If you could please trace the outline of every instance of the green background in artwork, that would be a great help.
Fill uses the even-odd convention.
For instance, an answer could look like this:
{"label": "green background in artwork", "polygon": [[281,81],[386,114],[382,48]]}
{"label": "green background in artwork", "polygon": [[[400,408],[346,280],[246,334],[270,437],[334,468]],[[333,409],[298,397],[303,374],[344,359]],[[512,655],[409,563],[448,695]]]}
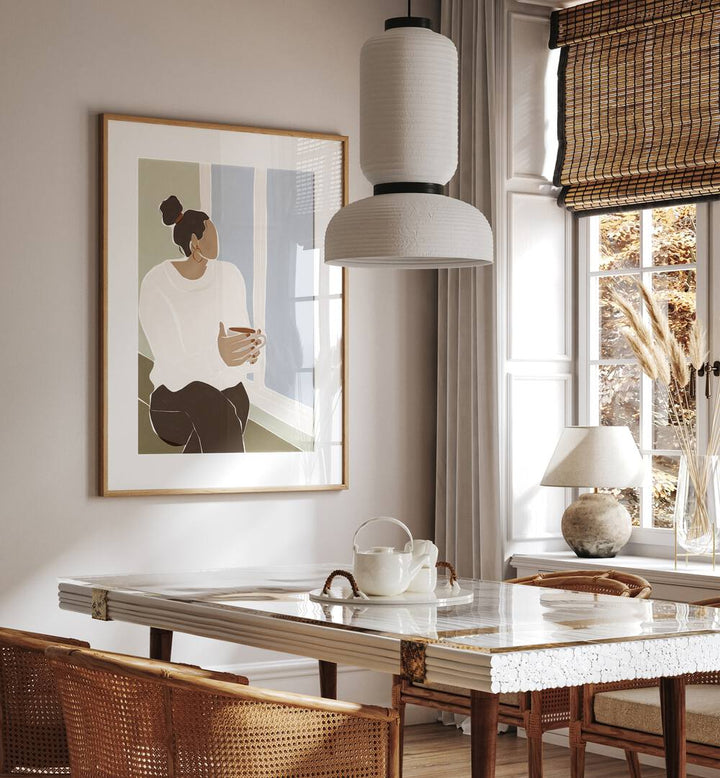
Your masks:
{"label": "green background in artwork", "polygon": [[[172,228],[163,223],[159,207],[161,202],[172,194],[176,195],[185,209],[201,210],[200,201],[199,165],[195,163],[148,159],[138,159],[138,292],[143,279],[150,269],[164,260],[184,257],[181,251],[172,241]],[[166,444],[156,436],[150,424],[148,414],[149,399],[152,388],[149,377],[153,354],[138,320],[139,395],[138,400],[138,453],[179,453],[180,449]]]}
{"label": "green background in artwork", "polygon": [[[146,273],[155,265],[167,259],[184,258],[184,253],[172,242],[172,229],[163,223],[159,209],[160,203],[172,194],[178,197],[184,209],[202,210],[200,200],[200,169],[197,163],[147,159],[140,159],[138,163],[138,207],[138,283],[140,284]],[[139,343],[138,351],[151,359],[153,354],[138,322]]]}

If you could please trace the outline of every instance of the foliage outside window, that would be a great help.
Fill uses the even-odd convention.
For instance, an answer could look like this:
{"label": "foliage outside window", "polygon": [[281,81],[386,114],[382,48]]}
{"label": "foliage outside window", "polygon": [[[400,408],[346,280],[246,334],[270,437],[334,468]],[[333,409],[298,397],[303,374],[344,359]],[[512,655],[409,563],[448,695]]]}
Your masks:
{"label": "foliage outside window", "polygon": [[697,263],[696,228],[696,206],[688,205],[608,214],[591,218],[588,271],[587,330],[589,424],[628,425],[652,473],[652,486],[614,492],[627,507],[636,526],[662,528],[672,528],[679,463],[679,452],[674,430],[667,413],[667,400],[647,377],[643,376],[620,331],[621,317],[610,303],[611,292],[615,289],[641,309],[637,281],[642,282],[659,298],[668,316],[671,328],[683,347],[687,346],[688,334],[695,316]]}

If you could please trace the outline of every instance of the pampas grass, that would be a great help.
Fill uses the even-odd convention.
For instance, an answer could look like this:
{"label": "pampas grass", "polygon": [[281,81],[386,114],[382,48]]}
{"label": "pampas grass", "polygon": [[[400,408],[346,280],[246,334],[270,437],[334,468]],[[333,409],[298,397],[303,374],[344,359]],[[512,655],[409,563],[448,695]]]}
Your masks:
{"label": "pampas grass", "polygon": [[636,282],[642,299],[647,309],[653,333],[658,343],[668,354],[672,348],[672,342],[677,343],[671,332],[668,320],[666,316],[663,312],[657,299],[651,291],[642,283]]}
{"label": "pampas grass", "polygon": [[649,351],[653,351],[653,338],[650,330],[643,320],[640,314],[631,303],[616,291],[612,290],[610,296],[610,301],[614,308],[625,318],[626,322],[627,328],[634,333],[639,342],[643,343]]}
{"label": "pampas grass", "polygon": [[672,377],[671,374],[670,365],[667,356],[654,344],[654,354],[656,362],[657,379],[662,386],[667,387],[670,385]]}
{"label": "pampas grass", "polygon": [[720,451],[720,401],[716,392],[712,410],[710,433],[704,458],[698,454],[693,401],[689,389],[691,370],[696,371],[705,364],[707,356],[706,336],[702,325],[695,320],[690,332],[687,353],[671,330],[667,317],[658,299],[644,284],[637,282],[639,293],[647,312],[649,327],[632,303],[617,292],[611,292],[610,303],[620,313],[624,320],[621,330],[641,369],[650,379],[665,387],[665,400],[668,414],[681,452],[687,463],[688,475],[697,497],[691,530],[697,538],[704,537],[711,528],[711,518],[708,513],[705,496],[714,472],[714,459]]}
{"label": "pampas grass", "polygon": [[688,357],[691,364],[696,371],[705,364],[708,355],[707,344],[707,339],[705,329],[701,323],[696,318],[690,330],[688,350]]}
{"label": "pampas grass", "polygon": [[669,358],[672,376],[675,382],[676,386],[683,388],[689,384],[690,378],[690,371],[688,365],[689,357],[683,352],[682,348],[675,337],[672,337],[669,344],[670,360]]}
{"label": "pampas grass", "polygon": [[646,344],[642,341],[637,332],[629,326],[621,327],[621,332],[624,336],[630,348],[638,362],[643,372],[653,380],[658,379],[658,361],[652,348],[648,348]]}

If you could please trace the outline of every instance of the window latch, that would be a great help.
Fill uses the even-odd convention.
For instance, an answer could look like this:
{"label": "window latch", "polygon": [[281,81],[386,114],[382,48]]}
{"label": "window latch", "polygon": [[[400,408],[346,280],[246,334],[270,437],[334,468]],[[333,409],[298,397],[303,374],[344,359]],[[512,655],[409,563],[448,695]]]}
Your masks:
{"label": "window latch", "polygon": [[697,370],[691,368],[690,397],[695,400],[696,395],[696,380],[695,376],[696,372],[698,377],[705,377],[705,398],[711,399],[710,378],[711,374],[717,377],[720,376],[720,361],[717,360],[712,363],[708,361]]}

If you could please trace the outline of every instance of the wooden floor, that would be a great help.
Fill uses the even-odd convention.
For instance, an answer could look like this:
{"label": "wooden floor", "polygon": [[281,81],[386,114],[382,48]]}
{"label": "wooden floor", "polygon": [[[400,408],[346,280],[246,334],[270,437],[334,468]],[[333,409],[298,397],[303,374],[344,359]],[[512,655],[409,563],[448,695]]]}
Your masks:
{"label": "wooden floor", "polygon": [[[425,724],[406,728],[405,736],[404,778],[470,778],[470,738],[456,728],[439,724]],[[498,737],[496,778],[520,778],[527,775],[526,740],[509,733]],[[585,778],[628,778],[628,771],[624,761],[587,753]],[[568,749],[546,744],[544,748],[544,778],[568,778],[570,772]],[[661,778],[665,771],[643,765],[643,778]]]}

